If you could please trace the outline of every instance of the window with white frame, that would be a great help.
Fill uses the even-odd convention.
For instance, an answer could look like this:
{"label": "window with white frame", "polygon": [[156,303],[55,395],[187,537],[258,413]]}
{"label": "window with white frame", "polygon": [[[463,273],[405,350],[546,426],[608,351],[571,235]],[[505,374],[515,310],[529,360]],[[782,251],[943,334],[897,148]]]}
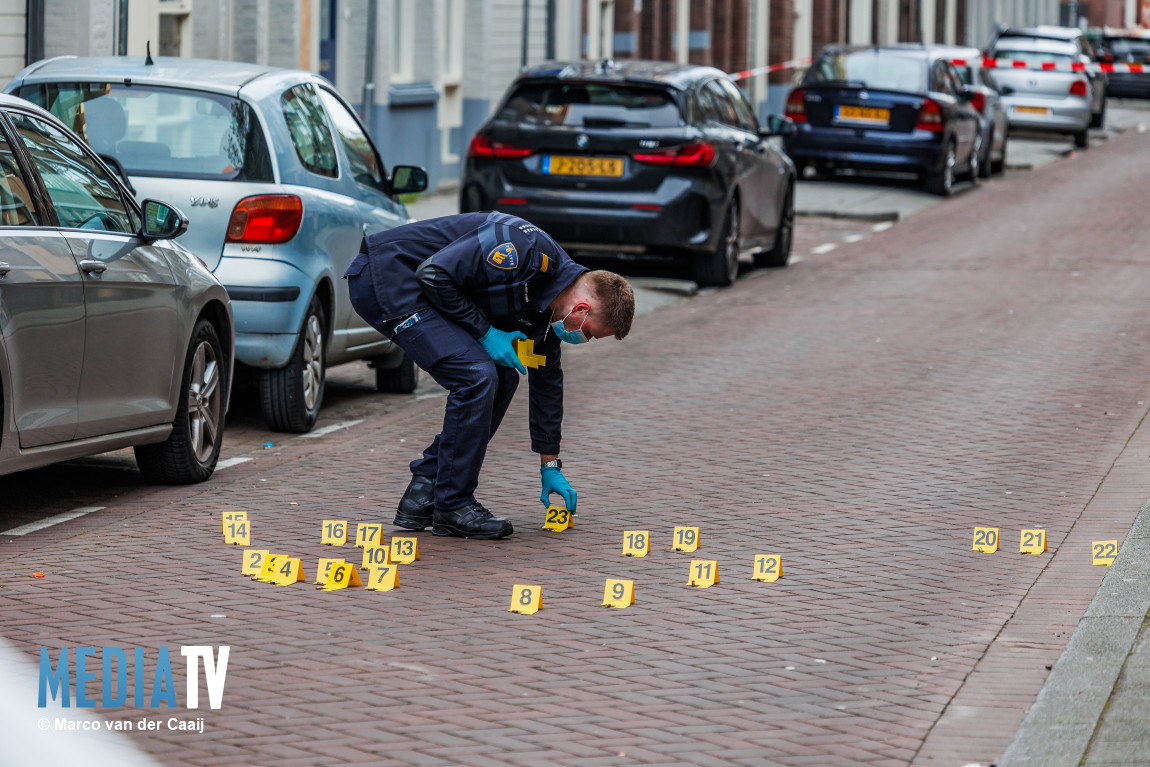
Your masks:
{"label": "window with white frame", "polygon": [[441,39],[443,48],[441,59],[443,63],[443,80],[445,88],[459,85],[462,79],[463,39],[464,18],[464,0],[444,0],[443,13],[443,25]]}
{"label": "window with white frame", "polygon": [[413,78],[414,62],[414,27],[415,5],[413,0],[393,0],[392,5],[391,73],[391,81],[398,83],[412,82]]}

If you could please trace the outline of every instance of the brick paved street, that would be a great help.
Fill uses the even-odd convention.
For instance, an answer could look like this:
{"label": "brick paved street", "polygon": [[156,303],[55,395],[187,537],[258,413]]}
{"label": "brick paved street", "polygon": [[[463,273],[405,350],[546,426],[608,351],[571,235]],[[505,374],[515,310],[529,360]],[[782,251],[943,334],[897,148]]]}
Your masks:
{"label": "brick paved street", "polygon": [[[1150,489],[1150,438],[1138,427],[1150,408],[1150,276],[1141,195],[1150,139],[1132,132],[1049,167],[997,181],[880,232],[852,223],[866,236],[780,270],[750,272],[734,286],[645,316],[625,342],[598,341],[567,354],[565,472],[581,495],[577,526],[561,534],[543,532],[536,458],[526,451],[526,397],[520,393],[492,447],[479,487],[482,501],[516,521],[516,535],[498,543],[420,537],[421,561],[402,568],[399,590],[322,593],[305,584],[281,588],[240,577],[240,550],[221,543],[221,512],[248,509],[255,547],[301,556],[312,580],[323,518],[390,522],[411,459],[440,422],[440,397],[397,399],[390,410],[316,439],[279,438],[270,450],[253,436],[240,446],[251,459],[191,488],[147,488],[123,477],[124,459],[110,458],[0,479],[0,495],[26,510],[36,499],[59,512],[83,503],[106,509],[18,539],[0,537],[0,632],[34,658],[41,647],[231,645],[223,709],[203,710],[205,733],[135,733],[134,740],[169,765],[465,764],[470,765],[960,765],[1000,756],[1106,572],[1090,564],[1090,540],[1122,538]],[[506,612],[514,583],[542,584],[545,609],[531,617]],[[624,611],[599,606],[607,577],[634,578],[637,603]],[[691,556],[718,560],[722,581],[708,590],[685,585]],[[786,575],[773,585],[749,579],[755,553],[781,554]],[[1052,552],[1039,557],[1014,554],[1021,527],[1045,527]],[[650,529],[655,546],[644,560],[620,557],[623,529]],[[697,556],[669,551],[673,525],[699,525],[703,545]],[[969,551],[974,525],[999,527],[1003,550],[993,556]],[[149,711],[123,708],[102,712],[110,719],[138,719]],[[175,688],[183,704],[184,673],[177,663]],[[19,691],[35,715],[35,688]]]}

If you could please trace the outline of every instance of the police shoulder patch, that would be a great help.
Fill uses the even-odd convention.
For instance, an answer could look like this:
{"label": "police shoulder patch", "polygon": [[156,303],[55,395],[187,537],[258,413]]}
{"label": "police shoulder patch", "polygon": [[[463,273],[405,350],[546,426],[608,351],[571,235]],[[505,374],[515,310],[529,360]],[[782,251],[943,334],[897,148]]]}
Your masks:
{"label": "police shoulder patch", "polygon": [[497,268],[507,270],[515,269],[518,265],[518,255],[515,246],[510,242],[506,242],[499,245],[490,251],[485,259],[487,263]]}

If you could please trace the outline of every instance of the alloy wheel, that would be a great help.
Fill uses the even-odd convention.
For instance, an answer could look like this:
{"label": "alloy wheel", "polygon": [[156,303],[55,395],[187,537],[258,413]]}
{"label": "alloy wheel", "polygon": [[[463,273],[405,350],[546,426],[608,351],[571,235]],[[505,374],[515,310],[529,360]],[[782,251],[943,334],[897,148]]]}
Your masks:
{"label": "alloy wheel", "polygon": [[310,410],[315,407],[319,394],[322,382],[323,345],[322,328],[319,318],[314,314],[310,314],[305,325],[302,370],[304,402],[306,409]]}
{"label": "alloy wheel", "polygon": [[202,462],[209,459],[220,436],[220,372],[215,350],[209,342],[203,341],[197,346],[192,363],[191,379],[188,391],[188,409],[191,444],[197,459]]}

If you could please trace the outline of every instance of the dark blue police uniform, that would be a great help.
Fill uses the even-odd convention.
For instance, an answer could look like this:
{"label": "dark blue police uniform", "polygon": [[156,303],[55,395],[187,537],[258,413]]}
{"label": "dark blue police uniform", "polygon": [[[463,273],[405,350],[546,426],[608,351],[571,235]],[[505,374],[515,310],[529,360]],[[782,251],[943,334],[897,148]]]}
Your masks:
{"label": "dark blue police uniform", "polygon": [[505,331],[520,331],[535,342],[535,353],[547,356],[545,365],[528,371],[531,449],[538,454],[559,454],[563,410],[560,341],[549,328],[552,318],[549,304],[587,268],[577,265],[549,235],[523,219],[498,212],[455,215],[412,223],[365,237],[364,248],[346,272],[352,306],[360,316],[402,348],[413,361],[449,391],[442,430],[410,468],[414,476],[435,477],[435,508],[453,511],[475,502],[474,494],[487,446],[504,416],[518,384],[518,371],[495,365],[477,340],[492,326]]}

